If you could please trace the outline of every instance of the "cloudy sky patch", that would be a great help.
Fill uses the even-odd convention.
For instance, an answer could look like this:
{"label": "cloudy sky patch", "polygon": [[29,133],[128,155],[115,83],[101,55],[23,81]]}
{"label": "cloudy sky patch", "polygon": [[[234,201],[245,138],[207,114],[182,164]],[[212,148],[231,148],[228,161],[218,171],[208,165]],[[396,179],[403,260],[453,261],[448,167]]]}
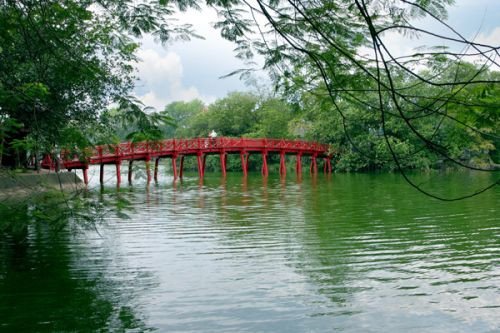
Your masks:
{"label": "cloudy sky patch", "polygon": [[[151,37],[145,37],[138,55],[142,60],[138,67],[139,80],[134,93],[145,104],[161,110],[167,104],[174,101],[198,98],[208,103],[225,96],[228,92],[247,90],[251,89],[236,77],[220,79],[220,77],[238,69],[247,67],[242,61],[234,57],[234,44],[222,38],[219,32],[212,27],[217,20],[217,13],[212,8],[204,8],[200,11],[190,10],[177,16],[179,23],[189,23],[193,25],[196,32],[204,37],[204,39],[194,39],[188,42],[173,42],[166,46],[162,46]],[[449,16],[447,22],[459,32],[468,38],[473,38],[477,42],[496,46],[500,46],[500,0],[458,0],[455,5],[449,8]],[[428,36],[421,35],[417,38],[409,38],[396,33],[387,33],[384,39],[395,56],[408,54],[416,47],[422,45],[442,45],[442,42]],[[415,22],[420,26],[434,32],[450,34],[443,25],[428,18]],[[464,45],[449,45],[460,50]]]}
{"label": "cloudy sky patch", "polygon": [[179,23],[189,23],[193,25],[196,32],[205,39],[194,38],[187,42],[175,41],[165,46],[160,45],[150,35],[144,38],[138,55],[141,61],[138,67],[138,75],[139,79],[134,94],[145,104],[160,109],[170,102],[181,100],[187,101],[196,98],[200,99],[206,103],[210,103],[232,91],[249,90],[247,86],[236,77],[221,79],[220,77],[245,66],[243,62],[233,56],[234,44],[222,38],[219,32],[211,26],[218,20],[214,9],[206,8],[201,11],[190,10],[177,16]]}
{"label": "cloudy sky patch", "polygon": [[136,95],[145,105],[152,106],[159,110],[163,109],[164,106],[170,102],[177,100],[182,100],[186,101],[198,98],[203,99],[207,102],[215,98],[207,97],[202,97],[195,85],[186,86],[183,82],[183,66],[181,58],[176,52],[168,52],[165,54],[160,54],[157,50],[149,48],[150,49],[140,49],[138,55],[141,60],[137,67],[139,80],[136,90]]}

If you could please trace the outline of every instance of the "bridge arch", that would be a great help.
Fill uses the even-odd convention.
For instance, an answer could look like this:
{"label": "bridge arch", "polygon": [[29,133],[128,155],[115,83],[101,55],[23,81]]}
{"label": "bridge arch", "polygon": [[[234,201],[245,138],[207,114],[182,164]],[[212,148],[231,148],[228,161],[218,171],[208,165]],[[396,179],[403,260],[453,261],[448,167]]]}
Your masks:
{"label": "bridge arch", "polygon": [[[171,158],[174,180],[183,176],[184,158],[188,156],[196,156],[199,177],[203,179],[205,171],[206,157],[210,155],[219,155],[222,175],[226,176],[227,154],[240,154],[243,175],[248,175],[248,162],[250,154],[260,154],[262,159],[262,175],[267,176],[269,172],[268,163],[268,154],[280,154],[280,175],[286,175],[286,155],[296,155],[296,173],[302,173],[302,156],[310,156],[310,173],[318,173],[317,159],[324,158],[324,173],[331,173],[331,160],[332,156],[330,146],[313,142],[294,140],[258,138],[236,138],[220,137],[215,138],[171,139],[149,142],[126,142],[115,145],[102,145],[86,149],[83,155],[87,157],[82,160],[73,154],[62,151],[60,160],[54,161],[47,155],[42,162],[42,167],[53,169],[61,167],[69,170],[76,169],[83,169],[84,183],[88,185],[88,165],[100,165],[100,182],[103,183],[104,165],[109,164],[114,164],[116,168],[117,180],[117,185],[121,184],[121,167],[122,161],[129,161],[128,181],[131,182],[133,161],[141,160],[145,161],[148,183],[151,179],[150,164],[154,158],[154,180],[158,180],[158,167],[160,159]],[[178,159],[180,163],[178,170],[177,163]]]}

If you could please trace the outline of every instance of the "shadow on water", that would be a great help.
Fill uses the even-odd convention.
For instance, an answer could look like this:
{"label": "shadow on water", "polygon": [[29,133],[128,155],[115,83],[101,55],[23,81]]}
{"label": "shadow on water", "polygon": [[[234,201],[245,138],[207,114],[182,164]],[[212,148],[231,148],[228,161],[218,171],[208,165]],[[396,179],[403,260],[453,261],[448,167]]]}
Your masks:
{"label": "shadow on water", "polygon": [[[100,223],[99,216],[103,214],[102,205],[114,202],[114,211],[126,210],[118,197],[110,199],[105,193],[97,194],[84,193],[71,199],[71,206],[62,203],[60,192],[40,194],[22,202],[2,202],[0,224],[0,331],[10,332],[99,331],[118,331],[130,329],[145,331],[150,329],[145,323],[144,318],[134,303],[134,291],[125,289],[121,279],[129,279],[127,275],[114,272],[111,277],[106,274],[111,261],[108,245],[95,230],[95,224]],[[130,286],[140,290],[140,284],[130,278]],[[82,241],[81,234],[87,234],[86,241]],[[102,269],[95,270],[96,265]]]}

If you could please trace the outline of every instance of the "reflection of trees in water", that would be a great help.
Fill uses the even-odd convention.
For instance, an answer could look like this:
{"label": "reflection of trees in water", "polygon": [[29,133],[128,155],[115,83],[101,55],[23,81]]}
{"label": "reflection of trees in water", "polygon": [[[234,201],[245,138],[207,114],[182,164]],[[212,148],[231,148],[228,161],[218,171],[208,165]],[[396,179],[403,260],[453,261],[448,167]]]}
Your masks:
{"label": "reflection of trees in water", "polygon": [[[13,209],[8,210],[4,204],[1,214],[3,223],[0,227],[0,319],[0,330],[12,332],[67,331],[92,331],[134,329],[147,330],[144,320],[133,306],[131,298],[118,282],[106,277],[104,272],[109,260],[101,248],[77,241],[83,237],[75,237],[71,223],[95,223],[97,218],[90,217],[94,212],[85,210],[98,207],[100,202],[95,202],[91,205],[80,203],[74,203],[72,215],[58,210],[69,208],[65,205],[59,205],[58,199],[45,195],[37,199],[44,202],[32,201],[8,205]],[[74,221],[75,216],[86,216],[83,221]],[[51,218],[44,221],[44,217]]]}
{"label": "reflection of trees in water", "polygon": [[[268,192],[268,178],[262,177],[260,173],[251,173],[247,178],[238,173],[229,173],[225,179],[218,176],[205,178],[203,190],[204,205],[210,207],[217,207],[210,212],[216,217],[215,221],[223,226],[223,230],[239,234],[240,236],[236,235],[237,238],[245,234],[250,234],[254,232],[254,228],[246,228],[259,223],[259,219],[251,219],[248,217],[268,213],[279,198]],[[272,182],[279,181],[279,178],[274,179],[274,176]]]}
{"label": "reflection of trees in water", "polygon": [[[342,225],[334,214],[330,213],[332,208],[332,200],[336,199],[324,196],[333,194],[323,186],[318,186],[318,179],[314,176],[311,180],[311,186],[301,187],[303,199],[301,209],[301,217],[304,221],[303,228],[296,231],[294,241],[300,243],[299,250],[292,252],[289,261],[289,266],[302,275],[307,277],[307,281],[312,285],[316,293],[328,297],[324,304],[329,308],[333,306],[341,311],[350,311],[346,307],[352,297],[360,288],[351,286],[349,281],[353,272],[350,263],[352,247],[352,243],[347,240],[352,236],[354,230]],[[319,183],[326,186],[330,185],[322,179]]]}
{"label": "reflection of trees in water", "polygon": [[[346,282],[352,272],[349,266],[349,255],[342,252],[350,244],[339,244],[343,241],[337,239],[339,233],[344,233],[347,238],[351,234],[352,230],[346,234],[341,228],[337,229],[318,217],[318,213],[329,205],[328,199],[317,194],[328,186],[327,177],[321,174],[316,177],[305,176],[298,180],[294,173],[284,180],[278,175],[271,175],[265,180],[259,175],[253,174],[246,179],[241,176],[228,175],[226,187],[218,186],[215,180],[209,178],[205,180],[204,192],[210,194],[205,196],[207,207],[217,207],[211,212],[215,217],[214,222],[221,227],[216,230],[221,237],[217,239],[223,249],[229,248],[249,257],[256,256],[256,251],[263,252],[262,256],[272,255],[275,250],[283,254],[286,264],[302,276],[306,276],[308,281],[318,293],[328,297],[327,303],[343,306],[357,289]],[[318,302],[317,298],[312,295],[311,301]]]}
{"label": "reflection of trees in water", "polygon": [[[491,247],[492,237],[487,237],[488,223],[480,217],[471,223],[469,219],[482,214],[495,205],[498,196],[486,195],[479,200],[443,205],[415,192],[402,181],[399,175],[372,174],[339,175],[310,177],[306,175],[299,182],[293,173],[283,182],[278,175],[270,175],[266,185],[260,174],[252,174],[246,179],[241,175],[228,174],[226,182],[221,184],[221,177],[207,177],[201,190],[197,192],[196,199],[204,202],[199,212],[217,233],[217,241],[222,250],[229,249],[250,260],[257,253],[263,257],[277,250],[292,270],[305,278],[312,290],[310,302],[319,302],[329,310],[337,312],[360,310],[358,297],[383,294],[376,287],[381,287],[390,295],[405,295],[418,292],[413,289],[398,289],[412,286],[413,279],[402,279],[417,274],[435,274],[440,270],[454,275],[468,274],[474,263],[466,261],[470,255],[477,255]],[[443,190],[452,193],[455,185],[465,181],[461,178],[456,181],[451,180]]]}
{"label": "reflection of trees in water", "polygon": [[[467,274],[473,262],[466,263],[466,257],[488,250],[491,245],[491,237],[487,237],[488,225],[479,216],[473,224],[466,220],[482,214],[481,208],[487,209],[495,206],[494,200],[498,198],[491,194],[479,200],[443,205],[413,191],[396,175],[345,175],[328,177],[320,174],[315,177],[306,176],[298,183],[293,174],[285,183],[276,176],[270,176],[266,187],[260,175],[252,175],[245,180],[237,176],[227,176],[227,187],[222,187],[214,180],[209,179],[205,182],[204,195],[206,207],[217,207],[209,212],[219,226],[220,244],[225,247],[245,246],[250,257],[256,251],[270,251],[279,249],[287,259],[288,266],[307,280],[316,295],[325,296],[324,306],[335,312],[359,311],[355,298],[361,295],[380,295],[373,288],[381,285],[390,294],[405,296],[404,289],[398,291],[399,287],[409,286],[414,280],[404,279],[417,273],[438,273],[428,265],[441,265],[437,269],[454,274]],[[450,194],[456,183],[451,179],[448,185]],[[275,249],[267,249],[265,244],[276,244]],[[415,289],[408,289],[407,294],[415,293]],[[312,295],[312,301],[319,301]]]}
{"label": "reflection of trees in water", "polygon": [[[452,287],[463,292],[462,283],[469,278],[489,274],[496,269],[490,264],[494,261],[491,230],[493,226],[491,208],[496,206],[499,197],[493,193],[459,203],[443,204],[413,191],[396,175],[351,175],[333,178],[331,183],[318,182],[317,190],[313,186],[301,195],[305,196],[302,212],[307,227],[303,230],[296,230],[297,242],[301,244],[296,255],[290,257],[290,266],[307,277],[316,287],[317,292],[328,297],[334,303],[349,308],[349,301],[357,293],[370,290],[376,286],[385,290],[386,294],[401,297],[410,297],[414,294],[428,297],[420,301],[422,305],[433,300],[431,296],[445,293]],[[470,284],[467,292],[488,301],[488,295],[480,291],[482,283]],[[444,190],[451,194],[458,182],[464,183],[462,178],[455,180],[450,178]],[[375,297],[384,293],[373,290],[369,294]],[[476,181],[488,181],[477,177]],[[400,288],[409,287],[407,292]],[[419,276],[427,277],[420,281]],[[438,287],[439,283],[443,283],[443,287]]]}

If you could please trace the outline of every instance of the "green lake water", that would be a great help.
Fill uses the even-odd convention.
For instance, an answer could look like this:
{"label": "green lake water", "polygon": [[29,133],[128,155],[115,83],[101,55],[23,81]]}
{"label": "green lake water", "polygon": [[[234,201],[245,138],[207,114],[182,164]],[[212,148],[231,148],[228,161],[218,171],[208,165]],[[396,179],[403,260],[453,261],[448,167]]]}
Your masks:
{"label": "green lake water", "polygon": [[[129,219],[111,213],[93,228],[78,231],[67,227],[55,234],[42,224],[30,225],[22,241],[6,237],[0,240],[0,332],[91,332],[95,331],[230,332],[500,332],[500,186],[477,197],[459,202],[446,203],[424,196],[406,184],[399,174],[340,174],[296,177],[289,174],[285,181],[273,174],[266,179],[256,172],[246,179],[236,172],[223,179],[217,174],[208,174],[202,185],[194,173],[175,183],[163,171],[160,183],[146,186],[141,178],[130,187],[123,183],[119,195],[130,203]],[[418,181],[434,192],[452,196],[467,193],[493,180],[493,175],[432,174],[420,176]],[[114,191],[113,176],[107,175],[107,191]]]}

